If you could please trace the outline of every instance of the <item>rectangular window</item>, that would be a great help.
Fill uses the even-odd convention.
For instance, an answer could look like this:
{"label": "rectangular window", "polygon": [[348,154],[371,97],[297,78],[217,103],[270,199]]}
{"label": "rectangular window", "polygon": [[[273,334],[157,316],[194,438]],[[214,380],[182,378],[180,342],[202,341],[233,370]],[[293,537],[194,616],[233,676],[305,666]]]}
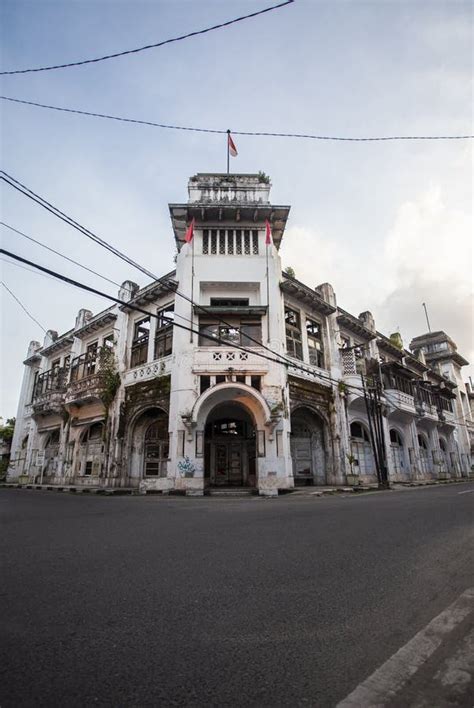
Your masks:
{"label": "rectangular window", "polygon": [[157,326],[154,345],[154,358],[155,360],[172,354],[173,326],[172,322],[174,319],[174,302],[168,305],[157,312]]}
{"label": "rectangular window", "polygon": [[202,250],[203,254],[208,254],[209,250],[209,231],[204,229],[203,234],[203,248]]}
{"label": "rectangular window", "polygon": [[285,308],[286,345],[288,354],[293,357],[302,360],[303,358],[301,334],[300,316],[298,312],[289,308]]}
{"label": "rectangular window", "polygon": [[241,307],[249,305],[249,298],[210,298],[210,306],[215,307]]}
{"label": "rectangular window", "polygon": [[205,392],[206,390],[210,388],[210,376],[200,376],[200,392],[201,394]]}
{"label": "rectangular window", "polygon": [[259,391],[261,390],[261,377],[259,376],[251,376],[251,387]]}
{"label": "rectangular window", "polygon": [[309,360],[311,364],[320,368],[324,368],[323,340],[322,339],[322,327],[320,323],[308,318],[306,320],[306,325],[308,340],[309,356]]}
{"label": "rectangular window", "polygon": [[254,318],[250,319],[230,317],[226,319],[227,325],[215,322],[209,322],[201,318],[199,328],[200,335],[199,342],[199,346],[231,346],[235,344],[248,347],[257,346],[261,343],[261,322]]}
{"label": "rectangular window", "polygon": [[138,366],[146,362],[148,357],[148,347],[150,327],[150,318],[149,316],[138,321],[134,325],[134,332],[131,351],[131,368]]}
{"label": "rectangular window", "polygon": [[242,254],[242,231],[240,230],[236,230],[235,234],[236,238],[236,243],[235,252],[238,256]]}
{"label": "rectangular window", "polygon": [[110,334],[103,338],[103,346],[107,348],[108,349],[113,349],[114,345],[114,336],[112,332],[111,334]]}
{"label": "rectangular window", "polygon": [[84,374],[85,377],[94,375],[96,372],[97,364],[98,342],[93,342],[87,346],[86,351]]}

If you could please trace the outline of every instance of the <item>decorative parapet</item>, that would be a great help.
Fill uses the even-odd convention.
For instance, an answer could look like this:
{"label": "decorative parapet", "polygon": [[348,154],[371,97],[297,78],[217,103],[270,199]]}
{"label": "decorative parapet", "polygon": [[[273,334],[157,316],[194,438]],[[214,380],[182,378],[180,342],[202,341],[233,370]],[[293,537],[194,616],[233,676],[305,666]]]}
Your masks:
{"label": "decorative parapet", "polygon": [[124,377],[124,382],[126,386],[136,382],[145,381],[164,375],[169,375],[171,371],[172,355],[157,361],[151,362],[127,371]]}
{"label": "decorative parapet", "polygon": [[[253,373],[267,373],[270,364],[256,353],[248,351],[242,351],[235,348],[215,347],[203,347],[194,351],[193,371],[196,373],[223,373],[232,370],[236,373],[240,371],[250,371]],[[256,352],[261,350],[256,349]]]}

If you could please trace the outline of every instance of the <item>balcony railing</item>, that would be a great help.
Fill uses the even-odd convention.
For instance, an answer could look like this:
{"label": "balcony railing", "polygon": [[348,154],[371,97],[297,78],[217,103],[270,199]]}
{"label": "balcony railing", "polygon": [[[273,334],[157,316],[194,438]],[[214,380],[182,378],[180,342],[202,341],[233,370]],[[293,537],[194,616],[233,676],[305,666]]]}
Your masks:
{"label": "balcony railing", "polygon": [[42,416],[54,413],[60,413],[63,407],[68,375],[69,371],[68,367],[56,367],[39,375],[36,380],[33,393],[31,414],[35,416]]}
{"label": "balcony railing", "polygon": [[93,400],[100,400],[103,387],[104,373],[102,370],[102,365],[103,361],[97,352],[88,352],[77,357],[71,362],[71,375],[65,398],[65,402],[78,404]]}

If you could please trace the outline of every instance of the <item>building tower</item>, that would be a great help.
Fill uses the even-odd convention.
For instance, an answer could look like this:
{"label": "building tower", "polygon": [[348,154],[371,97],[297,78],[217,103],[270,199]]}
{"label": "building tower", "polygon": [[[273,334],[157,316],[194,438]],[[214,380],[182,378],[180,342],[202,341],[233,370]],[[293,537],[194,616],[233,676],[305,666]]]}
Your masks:
{"label": "building tower", "polygon": [[[177,297],[175,303],[175,323],[189,326],[193,332],[174,327],[174,343],[175,359],[171,375],[170,422],[170,457],[171,475],[176,474],[176,487],[200,494],[206,486],[234,486],[257,487],[261,494],[277,494],[277,489],[293,487],[293,479],[289,443],[288,393],[285,366],[265,358],[275,358],[262,344],[282,354],[285,332],[280,284],[281,264],[278,251],[291,207],[272,205],[269,200],[270,182],[263,174],[208,174],[201,173],[191,178],[188,187],[189,199],[187,204],[170,204],[170,212],[178,251],[176,277],[179,291],[187,298]],[[185,243],[185,232],[193,220],[194,234],[191,243]],[[266,244],[266,221],[271,225],[272,243]]]}

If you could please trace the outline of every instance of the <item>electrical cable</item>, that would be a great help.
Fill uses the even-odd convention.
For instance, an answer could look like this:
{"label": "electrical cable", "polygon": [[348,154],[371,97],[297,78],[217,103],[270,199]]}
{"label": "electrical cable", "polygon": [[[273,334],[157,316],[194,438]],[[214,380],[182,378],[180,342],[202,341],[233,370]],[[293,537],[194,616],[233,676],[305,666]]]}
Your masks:
{"label": "electrical cable", "polygon": [[[88,229],[87,229],[29,188],[4,171],[0,169],[0,178],[15,189],[44,208],[51,213],[67,223],[81,233],[119,257],[126,262],[145,274],[153,280],[162,280],[158,276],[131,259],[107,242]],[[297,366],[294,362],[290,360],[284,355],[274,351],[249,335],[246,336],[249,340],[269,351],[274,355],[279,357],[287,364],[293,366]],[[225,326],[230,327],[232,326],[222,318],[217,316],[213,313],[205,306],[196,304],[196,307],[202,312],[210,315]],[[194,301],[176,288],[169,286],[171,290],[194,306]],[[336,381],[325,374],[320,377],[333,382]],[[313,374],[306,369],[301,369],[308,373]]]}
{"label": "electrical cable", "polygon": [[[321,141],[364,142],[402,141],[421,140],[462,140],[473,139],[474,135],[469,134],[455,135],[414,135],[404,136],[400,135],[359,137],[345,136],[336,136],[286,132],[248,131],[232,130],[232,135],[306,139]],[[95,112],[56,106],[5,96],[0,96],[1,100],[63,112],[105,119],[166,129],[215,134],[226,134],[227,130],[174,125],[145,120],[130,118]]]}
{"label": "electrical cable", "polygon": [[3,280],[0,281],[3,286],[20,306],[32,321],[40,327],[46,335],[46,330],[35,318],[28,310],[25,306],[6,284]]}
{"label": "electrical cable", "polygon": [[21,70],[13,70],[0,72],[0,75],[5,75],[24,74],[36,72],[48,71],[85,65],[99,62],[127,55],[134,54],[184,40],[196,36],[205,34],[269,12],[281,8],[294,2],[294,0],[285,0],[285,2],[265,8],[261,10],[221,23],[199,30],[158,42],[133,49],[114,53],[95,58],[43,67],[25,69]]}
{"label": "electrical cable", "polygon": [[[154,280],[162,280],[155,274],[147,270],[111,245],[58,209],[17,180],[2,170],[0,174],[1,178],[16,189],[42,206],[44,202],[48,211],[52,213],[68,223],[79,231],[127,262],[134,265],[136,268]],[[249,335],[248,339],[271,353],[272,355],[280,358],[280,363],[287,365],[302,371],[307,374],[314,376],[314,372],[303,366],[299,365],[288,357],[273,350]],[[210,311],[206,306],[198,305],[188,296],[181,292],[176,288],[170,285],[169,290],[181,297],[197,308],[202,312],[211,316],[225,326],[229,327],[233,326]],[[318,377],[331,383],[340,384],[337,380],[327,374],[319,373]],[[2,173],[22,187],[22,189],[13,184],[3,177]],[[193,323],[191,319],[180,316],[184,320]],[[356,390],[363,391],[363,388],[352,387]],[[392,401],[389,401],[398,409],[400,408]],[[166,281],[162,281],[165,286],[167,285]],[[199,335],[199,331],[193,330],[197,334]],[[213,342],[216,338],[211,338]]]}
{"label": "electrical cable", "polygon": [[27,235],[19,230],[4,222],[0,221],[0,225],[1,225],[20,235],[34,243],[70,262],[106,281],[119,287],[123,287],[120,284],[114,281],[92,269],[88,268],[88,267],[50,247],[38,240],[32,237]]}

